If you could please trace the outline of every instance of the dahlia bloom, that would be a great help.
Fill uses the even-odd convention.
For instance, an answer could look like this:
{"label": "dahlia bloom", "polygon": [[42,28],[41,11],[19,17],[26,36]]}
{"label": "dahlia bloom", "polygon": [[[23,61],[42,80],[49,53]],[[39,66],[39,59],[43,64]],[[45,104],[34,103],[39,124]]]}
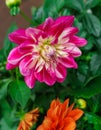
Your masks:
{"label": "dahlia bloom", "polygon": [[37,129],[38,130],[75,130],[76,126],[76,121],[83,115],[83,111],[77,108],[73,109],[74,104],[70,105],[72,106],[68,106],[69,104],[69,99],[65,100],[64,103],[61,103],[59,99],[55,100],[53,100],[47,113],[47,117],[46,115],[43,122]]}
{"label": "dahlia bloom", "polygon": [[35,124],[39,115],[39,109],[37,108],[35,109],[34,109],[31,111],[25,114],[18,127],[17,130],[31,130],[29,129],[33,126],[34,122]]}
{"label": "dahlia bloom", "polygon": [[7,59],[8,62],[6,68],[9,70],[19,66],[19,68],[21,73],[24,77],[26,83],[30,88],[34,87],[35,81],[37,80],[41,82],[45,82],[46,84],[51,86],[52,85],[57,81],[58,82],[63,82],[66,77],[67,74],[66,69],[69,68],[77,68],[77,64],[74,59],[75,57],[79,57],[81,54],[79,47],[86,45],[87,41],[83,38],[81,38],[75,35],[78,31],[78,28],[72,26],[74,20],[74,16],[62,16],[54,20],[50,17],[46,19],[44,23],[35,28],[30,27],[26,29],[19,29],[9,34],[9,40],[17,44],[17,45],[18,46],[11,50]]}

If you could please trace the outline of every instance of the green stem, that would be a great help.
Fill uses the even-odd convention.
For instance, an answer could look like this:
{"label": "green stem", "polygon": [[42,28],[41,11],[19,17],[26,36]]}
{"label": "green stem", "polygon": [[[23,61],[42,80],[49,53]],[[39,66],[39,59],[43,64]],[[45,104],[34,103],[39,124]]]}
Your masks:
{"label": "green stem", "polygon": [[20,10],[20,14],[24,19],[30,23],[34,22],[25,14],[25,13]]}

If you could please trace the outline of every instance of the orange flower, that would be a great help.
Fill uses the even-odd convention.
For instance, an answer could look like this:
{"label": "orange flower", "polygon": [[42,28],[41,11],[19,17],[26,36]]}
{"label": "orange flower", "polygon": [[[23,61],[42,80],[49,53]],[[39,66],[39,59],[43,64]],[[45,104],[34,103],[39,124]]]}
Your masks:
{"label": "orange flower", "polygon": [[18,130],[30,130],[30,129],[32,126],[37,120],[38,115],[39,116],[38,112],[39,114],[39,109],[37,108],[35,109],[34,109],[31,111],[25,114],[23,119],[21,121],[17,129]]}
{"label": "orange flower", "polygon": [[55,100],[53,100],[50,106],[50,108],[47,113],[47,115],[44,119],[43,123],[36,129],[39,130],[75,130],[76,126],[76,120],[77,120],[83,115],[83,111],[77,108],[73,109],[74,104],[73,104],[69,107],[68,108],[69,103],[69,99],[65,100],[64,103],[61,103],[59,99]]}

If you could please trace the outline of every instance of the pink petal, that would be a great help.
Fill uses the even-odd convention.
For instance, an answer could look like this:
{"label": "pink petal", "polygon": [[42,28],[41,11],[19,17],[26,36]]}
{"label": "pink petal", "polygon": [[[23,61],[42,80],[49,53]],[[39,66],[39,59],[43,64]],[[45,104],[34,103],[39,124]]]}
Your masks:
{"label": "pink petal", "polygon": [[19,51],[19,47],[15,47],[14,50],[13,48],[9,54],[8,59],[7,57],[8,62],[14,65],[18,64],[20,60],[21,60],[26,56],[32,54],[30,53],[24,54],[20,52]]}
{"label": "pink petal", "polygon": [[55,24],[60,23],[64,23],[66,27],[68,27],[72,26],[72,25],[74,21],[74,16],[61,16],[55,20]]}
{"label": "pink petal", "polygon": [[69,42],[71,42],[75,44],[79,47],[85,46],[87,44],[87,40],[83,38],[81,38],[77,36],[73,36],[71,37]]}
{"label": "pink petal", "polygon": [[50,75],[46,69],[44,67],[39,73],[35,72],[35,75],[36,79],[40,81],[40,82],[44,82],[48,85],[51,86],[56,82],[56,78],[55,78],[51,76]]}
{"label": "pink petal", "polygon": [[67,28],[60,34],[59,39],[60,40],[67,37],[67,38],[75,34],[79,31],[78,28],[74,27],[69,27]]}
{"label": "pink petal", "polygon": [[35,78],[41,82],[43,82],[44,78],[44,74],[43,69],[39,72],[34,72]]}
{"label": "pink petal", "polygon": [[65,67],[60,64],[58,64],[56,69],[56,73],[57,81],[59,82],[63,82],[65,79],[67,74],[66,69]]}
{"label": "pink petal", "polygon": [[27,56],[23,58],[20,63],[19,66],[20,71],[22,75],[27,76],[31,74],[32,68],[34,68],[34,66],[30,68],[30,66],[33,60],[32,56]]}
{"label": "pink petal", "polygon": [[49,17],[45,20],[46,21],[37,27],[37,28],[44,31],[48,32],[48,31],[52,25],[53,23],[54,25],[54,20],[50,17]]}
{"label": "pink petal", "polygon": [[32,28],[30,27],[26,29],[26,35],[29,39],[33,40],[34,45],[36,43],[37,44],[38,39],[41,35],[41,37],[45,37],[45,33],[43,31],[36,28]]}
{"label": "pink petal", "polygon": [[16,68],[18,65],[19,64],[13,65],[8,62],[6,65],[6,69],[9,70]]}
{"label": "pink petal", "polygon": [[67,46],[66,47],[65,51],[67,52],[74,57],[78,57],[82,54],[81,50],[74,44],[72,43],[68,43],[63,45]]}
{"label": "pink petal", "polygon": [[30,43],[33,41],[27,40],[19,46],[19,52],[24,53],[32,52],[34,47],[33,43]]}
{"label": "pink petal", "polygon": [[63,58],[59,58],[58,61],[60,64],[67,68],[77,68],[78,67],[77,64],[72,56],[70,56]]}
{"label": "pink petal", "polygon": [[9,37],[10,41],[15,42],[13,43],[19,44],[23,43],[27,38],[25,34],[25,29],[19,29],[9,34]]}
{"label": "pink petal", "polygon": [[53,76],[55,75],[51,76],[50,74],[45,68],[44,71],[44,81],[47,85],[52,86],[56,81],[56,77]]}
{"label": "pink petal", "polygon": [[35,75],[34,77],[34,72],[32,71],[30,75],[27,76],[26,75],[24,79],[26,83],[29,88],[33,88],[35,84],[36,80]]}
{"label": "pink petal", "polygon": [[50,27],[49,34],[54,36],[57,37],[61,34],[64,29],[71,26],[73,24],[74,20],[74,16],[62,16],[58,18],[57,18],[54,23],[54,24],[51,28]]}

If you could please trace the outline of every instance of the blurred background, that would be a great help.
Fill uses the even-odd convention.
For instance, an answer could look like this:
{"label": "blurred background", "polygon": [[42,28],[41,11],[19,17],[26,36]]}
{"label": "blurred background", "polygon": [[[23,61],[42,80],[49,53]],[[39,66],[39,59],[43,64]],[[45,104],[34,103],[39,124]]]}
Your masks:
{"label": "blurred background", "polygon": [[[13,22],[17,24],[19,28],[20,27],[25,28],[28,26],[28,21],[27,23],[21,15],[14,16],[16,17],[10,15],[9,10],[6,6],[5,4],[5,0],[0,0],[0,48],[4,47],[3,46],[4,38],[6,34],[8,29]],[[43,0],[22,0],[21,8],[23,11],[24,12],[25,12],[27,16],[31,18],[31,7],[35,6],[38,7],[43,3]]]}

